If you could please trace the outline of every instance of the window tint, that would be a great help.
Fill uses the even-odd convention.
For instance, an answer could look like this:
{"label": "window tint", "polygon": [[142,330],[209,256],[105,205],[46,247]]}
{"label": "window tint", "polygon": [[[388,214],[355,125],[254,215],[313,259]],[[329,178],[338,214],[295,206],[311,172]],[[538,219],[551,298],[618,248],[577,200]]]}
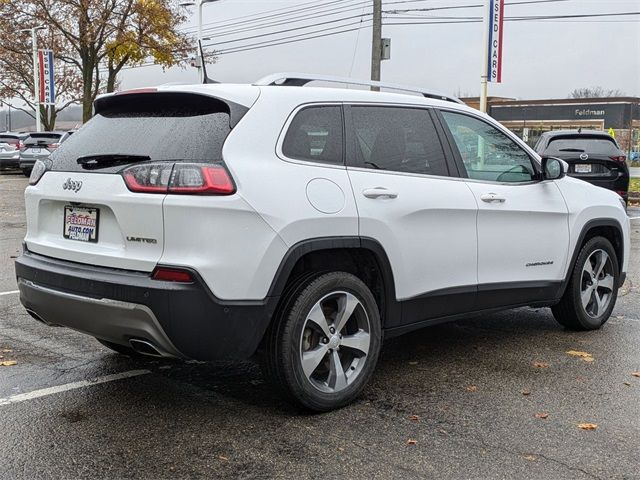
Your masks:
{"label": "window tint", "polygon": [[426,109],[364,106],[351,106],[355,139],[355,165],[366,168],[433,175],[449,175],[444,153],[429,113]]}
{"label": "window tint", "polygon": [[343,164],[343,138],[342,115],[341,106],[318,106],[305,108],[298,112],[289,127],[283,143],[283,153],[289,158],[337,164]]}
{"label": "window tint", "polygon": [[14,136],[6,135],[0,135],[0,143],[6,143],[14,145],[15,145],[20,142],[19,141],[18,137]]}
{"label": "window tint", "polygon": [[584,152],[592,154],[617,155],[618,149],[614,142],[606,137],[585,136],[579,137],[560,137],[552,139],[545,152],[551,154],[558,154],[576,152],[580,153]]}
{"label": "window tint", "polygon": [[61,135],[59,134],[33,134],[28,137],[25,141],[25,145],[31,145],[42,144],[55,143],[60,139]]}
{"label": "window tint", "polygon": [[443,111],[442,114],[452,134],[461,156],[469,178],[488,181],[509,182],[525,182],[532,181],[535,177],[535,172],[529,155],[505,134],[484,121],[465,115]]}
{"label": "window tint", "polygon": [[[67,138],[51,156],[53,170],[69,171],[86,170],[76,162],[79,157],[94,155],[127,155],[148,157],[153,161],[175,161],[214,162],[222,160],[222,148],[230,131],[228,107],[220,101],[198,95],[173,94],[162,97],[152,94],[148,104],[133,101],[104,110],[97,114],[79,130]],[[112,173],[124,169],[123,164],[97,169],[95,173]]]}

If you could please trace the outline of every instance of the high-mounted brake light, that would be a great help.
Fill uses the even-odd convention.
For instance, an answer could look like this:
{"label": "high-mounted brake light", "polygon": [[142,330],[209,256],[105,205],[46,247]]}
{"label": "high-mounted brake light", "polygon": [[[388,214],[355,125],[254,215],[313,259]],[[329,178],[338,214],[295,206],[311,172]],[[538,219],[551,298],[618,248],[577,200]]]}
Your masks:
{"label": "high-mounted brake light", "polygon": [[235,185],[225,166],[221,163],[212,164],[176,162],[161,162],[135,165],[124,170],[122,175],[129,190],[140,193],[160,193],[202,195],[232,195],[235,191]]}
{"label": "high-mounted brake light", "polygon": [[157,92],[157,88],[139,88],[137,89],[133,89],[117,92],[113,95],[139,94],[140,93],[152,93]]}
{"label": "high-mounted brake light", "polygon": [[166,281],[176,282],[183,283],[189,283],[193,282],[193,277],[189,271],[172,268],[160,267],[156,267],[151,276],[153,280]]}

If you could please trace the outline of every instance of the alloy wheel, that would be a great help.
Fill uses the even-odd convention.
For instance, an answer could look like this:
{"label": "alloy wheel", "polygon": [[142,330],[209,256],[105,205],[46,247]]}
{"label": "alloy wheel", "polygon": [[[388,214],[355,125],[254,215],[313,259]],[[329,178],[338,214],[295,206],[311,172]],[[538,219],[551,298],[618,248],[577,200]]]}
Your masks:
{"label": "alloy wheel", "polygon": [[300,340],[300,358],[304,375],[315,388],[326,393],[337,393],[351,385],[361,373],[367,360],[371,339],[370,321],[363,305],[355,295],[344,291],[336,291],[326,295],[313,306],[306,317]]}
{"label": "alloy wheel", "polygon": [[615,275],[613,269],[613,264],[608,254],[603,249],[598,249],[591,253],[586,260],[582,270],[581,285],[581,300],[582,306],[587,314],[592,318],[596,318],[602,315],[607,309],[612,299],[614,289]]}

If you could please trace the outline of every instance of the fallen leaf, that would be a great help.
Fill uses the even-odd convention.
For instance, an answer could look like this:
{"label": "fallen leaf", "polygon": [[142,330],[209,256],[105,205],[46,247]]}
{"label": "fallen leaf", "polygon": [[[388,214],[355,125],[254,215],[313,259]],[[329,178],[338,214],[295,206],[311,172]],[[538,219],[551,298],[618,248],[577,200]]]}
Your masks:
{"label": "fallen leaf", "polygon": [[584,430],[594,430],[598,428],[598,426],[597,424],[589,423],[580,423],[582,424],[578,424],[578,427]]}
{"label": "fallen leaf", "polygon": [[636,377],[640,378],[640,372],[633,372],[631,375],[635,377]]}
{"label": "fallen leaf", "polygon": [[466,390],[470,392],[474,392],[478,390],[478,387],[475,385],[470,385],[466,387]]}
{"label": "fallen leaf", "polygon": [[4,349],[3,348],[2,353],[11,353],[14,352],[10,349]]}
{"label": "fallen leaf", "polygon": [[6,360],[4,361],[0,361],[0,366],[12,366],[17,364],[17,361],[13,360]]}
{"label": "fallen leaf", "polygon": [[415,445],[417,444],[417,440],[413,439],[408,439],[406,442],[407,445]]}
{"label": "fallen leaf", "polygon": [[583,351],[579,351],[572,350],[565,352],[569,355],[581,358],[584,361],[588,362],[592,362],[594,359],[591,354]]}
{"label": "fallen leaf", "polygon": [[529,461],[536,461],[537,459],[538,458],[534,455],[524,455],[523,458]]}
{"label": "fallen leaf", "polygon": [[411,415],[410,417],[409,415],[409,420],[414,421],[418,421],[420,420],[420,416],[416,415]]}
{"label": "fallen leaf", "polygon": [[419,363],[416,361],[411,361],[407,363],[409,363],[409,365],[416,365]]}
{"label": "fallen leaf", "polygon": [[623,382],[625,384],[623,385],[630,386],[631,386],[631,383],[627,381]]}
{"label": "fallen leaf", "polygon": [[438,429],[437,431],[442,434],[447,434],[448,432],[446,430],[442,429]]}
{"label": "fallen leaf", "polygon": [[619,315],[615,317],[618,319],[623,319],[624,317],[624,315]]}
{"label": "fallen leaf", "polygon": [[540,412],[535,414],[535,417],[539,419],[547,419],[549,415],[549,414],[544,412]]}
{"label": "fallen leaf", "polygon": [[228,461],[228,458],[226,456],[220,455],[219,454],[218,458],[223,461]]}
{"label": "fallen leaf", "polygon": [[337,447],[337,451],[342,452],[344,452],[344,448],[342,447]]}
{"label": "fallen leaf", "polygon": [[534,362],[533,365],[534,367],[539,368],[549,368],[550,364],[543,362]]}
{"label": "fallen leaf", "polygon": [[527,396],[531,394],[532,393],[528,390],[524,390],[520,393],[522,393],[522,395]]}

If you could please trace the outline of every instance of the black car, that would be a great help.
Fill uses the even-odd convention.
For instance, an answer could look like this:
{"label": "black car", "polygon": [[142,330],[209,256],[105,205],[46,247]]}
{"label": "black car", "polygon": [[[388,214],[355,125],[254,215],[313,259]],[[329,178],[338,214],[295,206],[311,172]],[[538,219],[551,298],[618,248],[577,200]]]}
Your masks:
{"label": "black car", "polygon": [[598,186],[615,191],[626,201],[628,196],[629,174],[625,153],[621,150],[613,137],[601,131],[583,130],[557,130],[543,133],[534,148],[542,156],[549,156],[561,158],[569,164],[568,174]]}

